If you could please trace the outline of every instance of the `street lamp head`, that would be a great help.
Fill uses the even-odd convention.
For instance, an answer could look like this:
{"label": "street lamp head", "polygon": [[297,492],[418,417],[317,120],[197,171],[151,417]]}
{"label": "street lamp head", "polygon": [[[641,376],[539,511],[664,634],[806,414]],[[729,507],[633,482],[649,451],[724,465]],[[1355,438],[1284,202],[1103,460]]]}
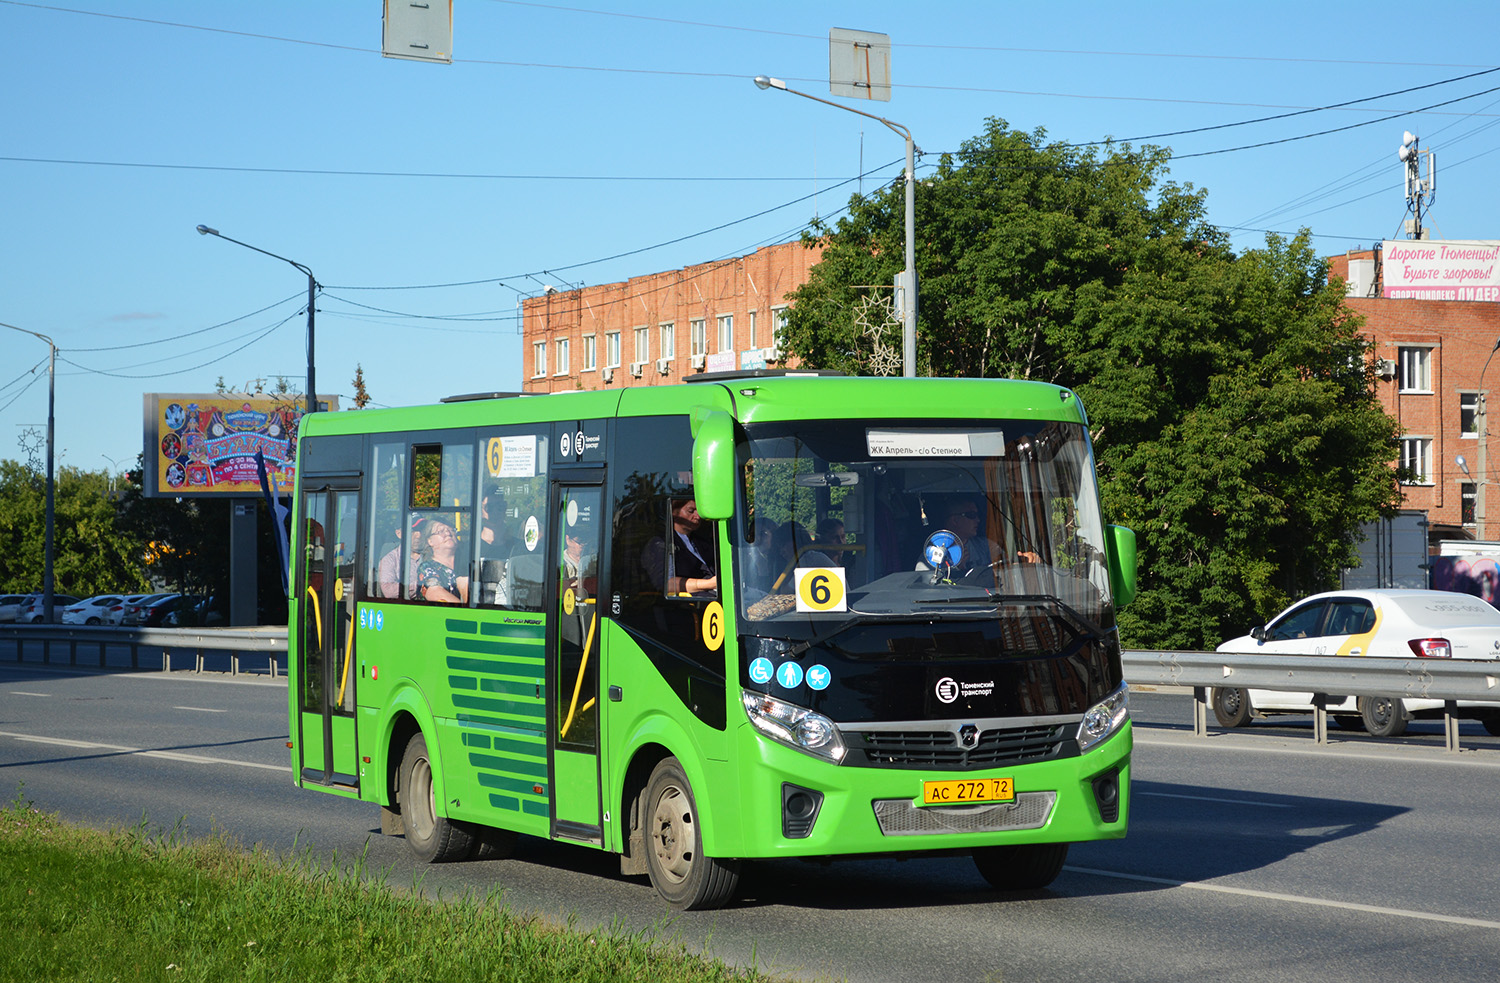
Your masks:
{"label": "street lamp head", "polygon": [[753,81],[762,90],[773,87],[778,89],[785,90],[786,86],[785,81],[775,78],[761,75],[755,77]]}
{"label": "street lamp head", "polygon": [[1455,462],[1460,471],[1466,476],[1470,474],[1469,468],[1466,459],[1462,454],[1455,457]]}
{"label": "street lamp head", "polygon": [[221,235],[217,230],[202,224],[198,224],[196,228],[200,235],[212,234],[216,236]]}

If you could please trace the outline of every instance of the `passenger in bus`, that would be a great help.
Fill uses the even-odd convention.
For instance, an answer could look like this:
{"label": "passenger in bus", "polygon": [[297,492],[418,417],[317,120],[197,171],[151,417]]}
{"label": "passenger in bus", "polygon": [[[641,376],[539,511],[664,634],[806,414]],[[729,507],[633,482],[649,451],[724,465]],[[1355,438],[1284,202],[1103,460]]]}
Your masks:
{"label": "passenger in bus", "polygon": [[458,540],[454,528],[443,521],[434,519],[427,522],[424,558],[417,569],[417,582],[424,600],[443,603],[467,603],[468,577],[456,575],[454,567],[457,554]]}
{"label": "passenger in bus", "polygon": [[712,526],[704,521],[698,513],[694,499],[679,499],[671,502],[673,531],[670,558],[666,539],[658,536],[647,543],[642,553],[642,563],[652,585],[661,585],[664,594],[670,595],[710,593],[718,590],[717,570],[712,560],[714,550],[711,535]]}
{"label": "passenger in bus", "polygon": [[[400,597],[401,582],[399,576],[403,532],[399,524],[394,531],[397,540],[394,547],[382,556],[378,566],[377,578],[379,597],[395,600]],[[411,519],[408,527],[410,547],[405,582],[408,586],[408,598],[417,597],[416,572],[420,559],[424,518],[418,516]]]}
{"label": "passenger in bus", "polygon": [[507,522],[507,504],[498,484],[490,484],[481,500],[482,529],[480,535],[481,542],[480,551],[482,556],[504,559],[524,549],[524,544],[521,538]]}
{"label": "passenger in bus", "polygon": [[846,528],[843,520],[830,516],[826,516],[817,523],[817,532],[813,539],[813,545],[828,557],[831,565],[847,567],[851,558],[851,552],[842,548],[846,542]]}
{"label": "passenger in bus", "polygon": [[788,521],[772,530],[771,550],[773,559],[774,578],[770,586],[770,593],[785,593],[793,590],[793,571],[799,567],[829,567],[837,565],[828,555],[815,548],[814,540],[806,528],[796,521]]}

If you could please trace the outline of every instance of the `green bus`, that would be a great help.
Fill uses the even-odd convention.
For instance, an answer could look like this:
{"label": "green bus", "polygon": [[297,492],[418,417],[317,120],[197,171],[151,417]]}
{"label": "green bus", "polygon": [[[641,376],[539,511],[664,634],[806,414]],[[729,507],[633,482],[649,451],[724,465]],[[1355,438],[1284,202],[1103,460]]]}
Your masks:
{"label": "green bus", "polygon": [[522,833],[611,852],[676,908],[717,908],[733,897],[742,863],[759,858],[845,857],[949,851],[971,854],[981,874],[1000,890],[1045,887],[1061,870],[1069,843],[1125,836],[1132,738],[1115,613],[1135,592],[1135,534],[1102,521],[1087,419],[1075,393],[1049,384],[1005,380],[858,378],[761,371],[701,375],[681,384],[543,395],[485,394],[449,398],[436,406],[307,415],[299,433],[289,662],[292,763],[298,786],[378,804],[382,826],[428,863],[508,854]]}

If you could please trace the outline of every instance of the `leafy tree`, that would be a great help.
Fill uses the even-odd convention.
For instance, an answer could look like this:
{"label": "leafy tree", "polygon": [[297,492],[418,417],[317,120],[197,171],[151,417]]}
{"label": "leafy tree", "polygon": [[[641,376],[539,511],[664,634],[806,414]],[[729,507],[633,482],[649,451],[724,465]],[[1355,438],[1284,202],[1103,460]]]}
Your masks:
{"label": "leafy tree", "polygon": [[364,409],[372,400],[367,390],[362,369],[362,364],[357,363],[355,376],[352,381],[354,392],[353,401],[356,409]]}
{"label": "leafy tree", "polygon": [[[116,506],[107,496],[109,477],[105,471],[88,471],[64,465],[54,475],[54,582],[56,592],[85,596],[108,591],[140,591],[146,589],[140,541],[120,532],[116,525]],[[45,570],[45,478],[18,462],[0,460],[0,583],[5,591],[23,592],[41,589]]]}
{"label": "leafy tree", "polygon": [[[940,161],[933,177],[920,182],[916,205],[919,285],[918,363],[921,374],[1036,379],[1074,388],[1088,406],[1106,513],[1139,532],[1142,558],[1141,593],[1120,618],[1127,645],[1202,649],[1260,622],[1295,596],[1334,585],[1339,568],[1355,563],[1354,535],[1359,526],[1400,501],[1391,459],[1399,429],[1373,396],[1368,344],[1303,234],[1290,241],[1269,237],[1264,248],[1235,255],[1206,217],[1206,191],[1166,180],[1169,150],[1123,145],[1083,148],[1045,143],[1045,132],[1021,133],[992,118],[983,133]],[[862,373],[877,364],[881,348],[900,343],[893,323],[869,327],[870,284],[888,284],[902,265],[904,222],[900,186],[853,202],[836,226],[817,225],[806,240],[824,245],[823,257],[793,299],[781,344],[805,364]]]}

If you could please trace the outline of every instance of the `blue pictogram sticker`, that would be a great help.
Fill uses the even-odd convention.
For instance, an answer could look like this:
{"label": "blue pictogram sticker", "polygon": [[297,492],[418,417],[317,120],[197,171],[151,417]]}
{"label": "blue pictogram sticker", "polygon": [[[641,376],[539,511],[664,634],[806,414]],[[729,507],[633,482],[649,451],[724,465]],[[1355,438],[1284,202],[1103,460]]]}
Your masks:
{"label": "blue pictogram sticker", "polygon": [[375,624],[375,630],[379,631],[383,630],[383,611],[377,611],[374,618]]}
{"label": "blue pictogram sticker", "polygon": [[803,682],[803,671],[800,665],[794,662],[785,662],[777,670],[776,677],[779,684],[786,689],[792,689],[797,687]]}
{"label": "blue pictogram sticker", "polygon": [[362,629],[369,627],[368,620],[369,613],[365,608],[360,608],[359,627]]}
{"label": "blue pictogram sticker", "polygon": [[825,665],[817,664],[807,668],[806,677],[807,684],[811,689],[819,691],[826,689],[831,681],[831,673]]}
{"label": "blue pictogram sticker", "polygon": [[757,684],[764,684],[770,681],[774,674],[773,665],[769,659],[762,657],[754,659],[749,668],[750,679]]}

